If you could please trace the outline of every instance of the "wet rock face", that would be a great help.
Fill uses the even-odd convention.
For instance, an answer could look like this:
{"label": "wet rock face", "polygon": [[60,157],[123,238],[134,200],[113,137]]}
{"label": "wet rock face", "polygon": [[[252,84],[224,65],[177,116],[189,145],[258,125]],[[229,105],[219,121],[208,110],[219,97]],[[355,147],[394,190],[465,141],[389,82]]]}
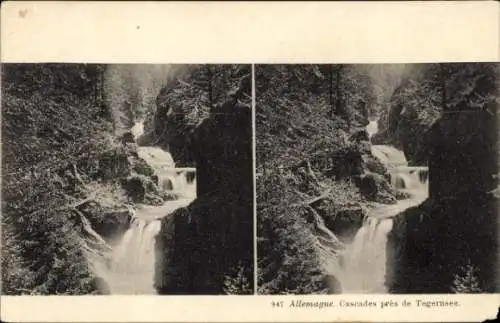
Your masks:
{"label": "wet rock face", "polygon": [[396,203],[396,198],[394,195],[394,190],[393,190],[385,177],[379,174],[370,172],[366,172],[366,173],[360,176],[355,177],[355,183],[360,190],[361,194],[370,200],[373,201],[386,204],[392,204]]}
{"label": "wet rock face", "polygon": [[247,268],[250,275],[252,270],[252,232],[253,212],[252,189],[251,116],[249,109],[235,107],[234,112],[224,115],[215,115],[199,127],[200,134],[196,139],[195,151],[197,170],[197,199],[185,209],[179,210],[167,218],[174,217],[174,223],[167,224],[168,219],[163,220],[165,229],[158,238],[161,245],[168,246],[169,251],[165,253],[162,269],[165,274],[157,278],[159,292],[163,294],[223,294],[225,276],[240,264]]}
{"label": "wet rock face", "polygon": [[196,167],[197,198],[188,207],[178,210],[162,220],[162,228],[157,238],[157,244],[161,249],[161,261],[157,264],[156,287],[160,294],[225,294],[227,278],[243,267],[243,276],[250,288],[238,291],[244,294],[253,293],[253,178],[251,109],[245,104],[241,103],[243,93],[250,94],[250,88],[243,77],[236,91],[228,94],[228,98],[223,104],[214,106],[208,117],[193,128],[177,133],[175,138],[182,138],[182,151],[170,150],[175,160],[190,160]]}
{"label": "wet rock face", "polygon": [[[497,214],[498,201],[492,200],[486,203],[475,202],[471,201],[465,204],[458,203],[456,200],[438,201],[427,200],[424,204],[407,210],[395,218],[393,229],[388,237],[387,258],[388,263],[387,284],[391,293],[453,293],[457,287],[457,281],[466,277],[464,270],[469,264],[473,269],[473,276],[482,292],[490,293],[499,291],[496,281],[497,225]],[[464,292],[471,293],[470,284]]]}
{"label": "wet rock face", "polygon": [[158,189],[155,182],[149,177],[142,175],[137,174],[129,177],[122,180],[122,186],[125,190],[130,198],[135,202],[144,202],[150,199],[154,195],[158,194]]}
{"label": "wet rock face", "polygon": [[[247,184],[252,182],[249,176],[252,172],[251,165],[251,111],[245,107],[234,108],[236,111],[226,112],[205,120],[197,129],[193,137],[193,154],[197,167],[197,191],[199,196],[210,195],[218,186],[222,186],[226,188],[242,189],[242,182]],[[245,187],[244,191],[248,191]]]}
{"label": "wet rock face", "polygon": [[489,113],[480,111],[472,113],[452,113],[446,114],[433,126],[432,139],[431,160],[429,164],[430,188],[430,197],[436,199],[450,197],[455,197],[462,194],[471,194],[472,196],[490,191],[497,187],[497,180],[494,175],[498,174],[497,143],[497,119]]}

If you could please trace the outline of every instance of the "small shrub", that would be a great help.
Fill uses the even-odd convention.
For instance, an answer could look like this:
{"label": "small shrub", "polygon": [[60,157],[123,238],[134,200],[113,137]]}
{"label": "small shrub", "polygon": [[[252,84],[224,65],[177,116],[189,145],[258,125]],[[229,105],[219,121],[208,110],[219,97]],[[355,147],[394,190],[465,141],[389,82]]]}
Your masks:
{"label": "small shrub", "polygon": [[453,286],[452,288],[455,293],[483,293],[482,289],[480,288],[480,284],[479,279],[477,274],[477,270],[473,264],[468,264],[459,268],[459,272],[455,274],[453,282]]}
{"label": "small shrub", "polygon": [[253,294],[252,285],[248,279],[248,274],[244,272],[249,270],[240,265],[236,269],[234,273],[225,276],[224,286],[223,290],[225,294],[231,295],[246,294]]}

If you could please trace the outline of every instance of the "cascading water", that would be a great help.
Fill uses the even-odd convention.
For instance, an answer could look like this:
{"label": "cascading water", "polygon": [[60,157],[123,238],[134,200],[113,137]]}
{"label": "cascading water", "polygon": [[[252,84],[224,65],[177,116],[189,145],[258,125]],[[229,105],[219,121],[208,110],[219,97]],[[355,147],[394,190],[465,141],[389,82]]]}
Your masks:
{"label": "cascading water", "polygon": [[[371,210],[363,225],[356,234],[351,244],[346,248],[341,257],[342,261],[341,271],[339,277],[343,293],[386,293],[385,281],[386,265],[386,253],[387,235],[391,231],[393,223],[391,218],[408,208],[418,205],[426,199],[428,194],[428,167],[409,167],[403,152],[393,147],[385,145],[372,145],[372,154],[388,167],[391,175],[391,183],[395,188],[408,194],[409,198],[399,201],[393,205],[378,204]],[[372,123],[377,121],[372,121],[367,129],[371,137],[378,128]]]}
{"label": "cascading water", "polygon": [[159,233],[161,226],[160,219],[181,207],[187,206],[192,200],[192,198],[181,198],[181,199],[167,202],[163,205],[158,207],[152,206],[143,206],[138,209],[129,229],[125,233],[118,245],[114,248],[112,258],[110,269],[105,278],[110,288],[112,294],[157,294],[154,286],[155,262],[157,262],[155,248],[155,237]]}
{"label": "cascading water", "polygon": [[366,130],[370,138],[375,134],[378,132],[378,120],[371,120],[367,126],[366,125]]}
{"label": "cascading water", "polygon": [[[112,294],[157,294],[154,285],[155,263],[159,254],[155,252],[155,238],[161,227],[161,218],[170,214],[179,208],[187,206],[196,198],[196,189],[195,168],[176,168],[172,158],[168,152],[156,147],[139,147],[138,154],[143,159],[154,169],[158,179],[160,189],[173,194],[177,199],[165,202],[162,206],[138,205],[134,217],[130,226],[116,246],[113,248],[111,264],[102,276],[108,284]],[[136,125],[136,129],[141,127]]]}

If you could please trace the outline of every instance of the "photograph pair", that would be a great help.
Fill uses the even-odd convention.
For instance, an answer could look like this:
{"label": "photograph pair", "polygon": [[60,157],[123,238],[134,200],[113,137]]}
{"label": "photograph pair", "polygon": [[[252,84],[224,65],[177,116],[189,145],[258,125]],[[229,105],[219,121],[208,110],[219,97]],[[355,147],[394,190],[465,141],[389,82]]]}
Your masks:
{"label": "photograph pair", "polygon": [[498,136],[500,72],[499,63],[442,63],[416,64],[94,64],[72,63],[5,63],[1,65],[2,142],[1,295],[223,295],[412,294],[497,293],[499,285],[498,264]]}

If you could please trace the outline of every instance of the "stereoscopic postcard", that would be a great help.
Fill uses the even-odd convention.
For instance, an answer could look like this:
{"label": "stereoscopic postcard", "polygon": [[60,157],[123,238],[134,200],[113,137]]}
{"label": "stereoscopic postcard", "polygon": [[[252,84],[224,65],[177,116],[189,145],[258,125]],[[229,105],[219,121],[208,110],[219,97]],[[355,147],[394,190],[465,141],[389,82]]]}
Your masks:
{"label": "stereoscopic postcard", "polygon": [[499,305],[499,161],[500,81],[499,4],[493,1],[365,2],[10,2],[2,3],[1,54],[2,195],[1,230],[1,319],[8,322],[425,322],[485,321],[496,317]]}

